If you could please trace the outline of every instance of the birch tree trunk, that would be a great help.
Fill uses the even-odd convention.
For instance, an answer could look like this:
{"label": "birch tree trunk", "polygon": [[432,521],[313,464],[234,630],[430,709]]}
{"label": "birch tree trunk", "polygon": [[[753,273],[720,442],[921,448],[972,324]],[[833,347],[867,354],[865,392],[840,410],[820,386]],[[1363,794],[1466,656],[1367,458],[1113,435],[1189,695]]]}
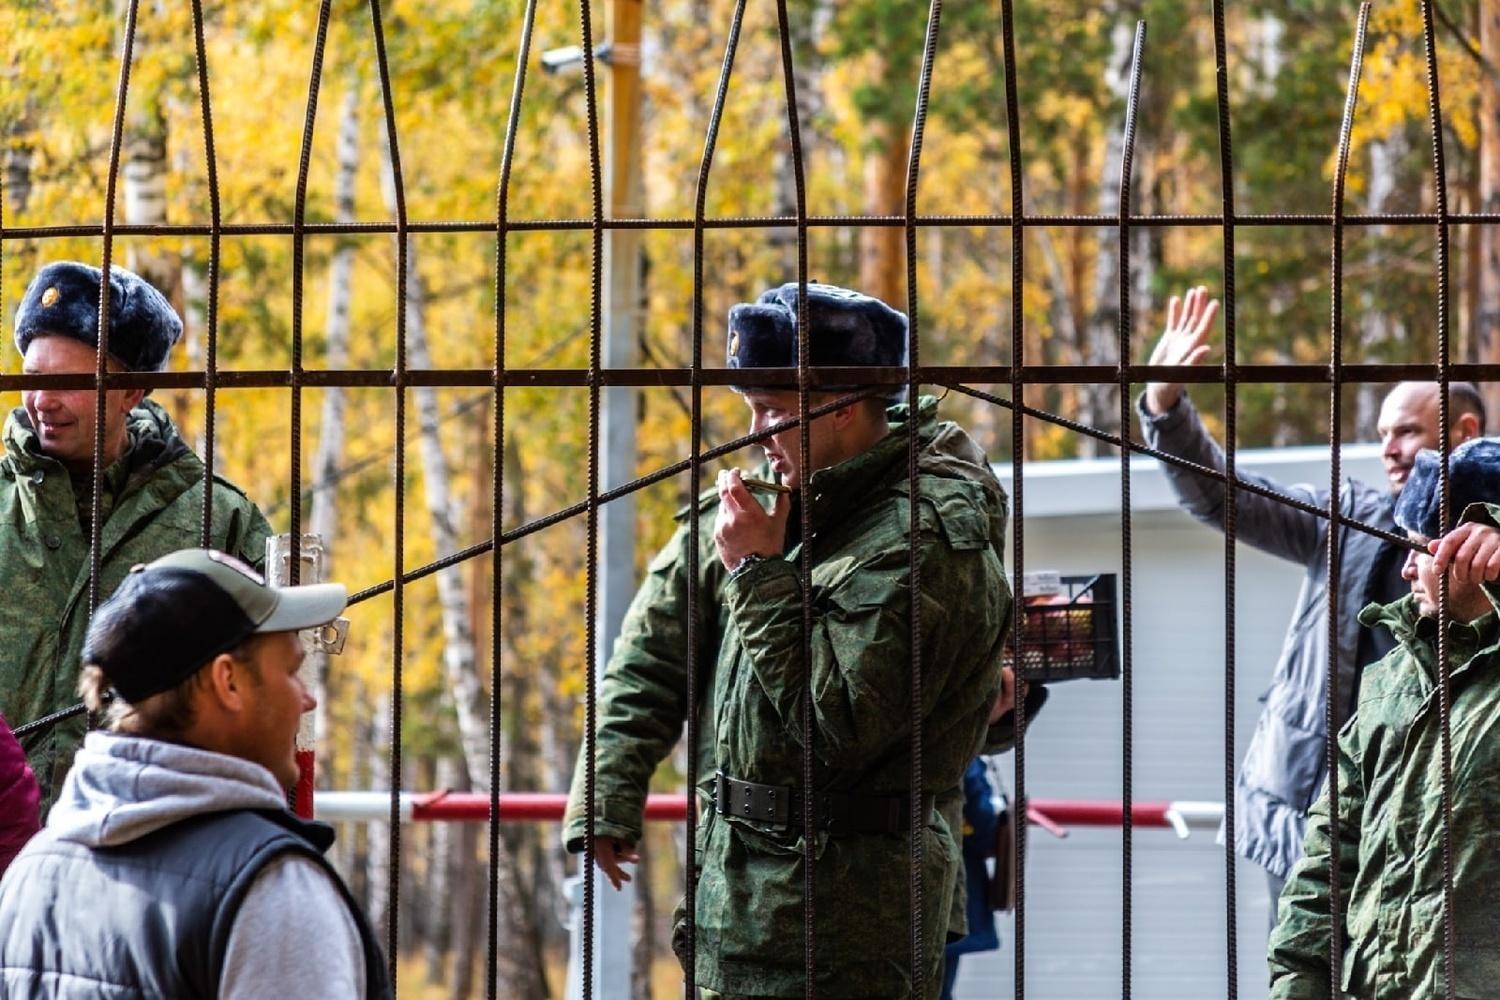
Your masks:
{"label": "birch tree trunk", "polygon": [[[391,840],[387,821],[376,821],[367,825],[366,853],[366,911],[379,940],[383,943],[387,940],[389,897],[389,856]],[[391,786],[391,776],[387,751],[392,709],[390,692],[382,692],[378,697],[376,710],[368,725],[365,739],[360,741],[368,750],[370,788],[387,791]]]}
{"label": "birch tree trunk", "polygon": [[[444,640],[443,659],[446,679],[456,713],[460,743],[468,777],[477,792],[489,792],[488,704],[479,674],[467,595],[461,569],[451,566],[436,574]],[[500,903],[504,926],[500,929],[505,946],[500,951],[504,977],[515,996],[548,997],[537,937],[534,911],[523,897],[518,869],[504,837],[494,862],[499,868]],[[435,553],[448,554],[458,549],[457,525],[462,521],[462,511],[450,492],[451,472],[441,441],[439,408],[433,387],[412,387],[417,409],[425,501]],[[417,369],[432,367],[425,330],[426,285],[421,277],[417,247],[408,237],[406,295],[406,347],[409,367]],[[388,209],[395,213],[395,190],[387,132],[382,129],[382,188]]]}
{"label": "birch tree trunk", "polygon": [[[120,174],[124,223],[132,225],[160,225],[167,221],[166,185],[168,140],[167,123],[161,92],[132,88],[131,110],[125,122],[123,156]],[[180,302],[178,267],[164,252],[138,240],[127,242],[124,264],[157,288],[171,301]],[[162,41],[155,37],[146,11],[142,10],[137,20],[133,50],[135,62],[140,62],[149,49]],[[114,0],[115,21],[123,34],[128,11],[125,0]]]}
{"label": "birch tree trunk", "polygon": [[[345,452],[345,389],[332,385],[324,390],[317,447],[312,465],[311,511],[306,530],[322,538],[325,568],[331,579],[336,551],[339,464]],[[352,73],[341,102],[336,152],[337,167],[334,190],[335,221],[352,222],[355,216],[355,187],[360,158],[359,103],[361,86],[358,75]],[[326,368],[342,368],[347,365],[354,248],[351,242],[340,241],[330,262],[328,304],[326,319]],[[317,704],[313,725],[315,744],[320,745],[328,730],[329,695],[327,655],[316,650],[308,654],[307,667]],[[318,776],[326,781],[327,771],[320,768]]]}
{"label": "birch tree trunk", "polygon": [[[1129,26],[1120,21],[1111,29],[1111,51],[1105,82],[1121,106],[1121,111],[1109,124],[1105,142],[1098,194],[1098,215],[1115,217],[1120,211],[1121,158],[1124,146],[1124,102],[1127,97],[1133,34]],[[1094,308],[1083,334],[1080,352],[1084,363],[1106,363],[1115,357],[1120,316],[1118,293],[1121,257],[1115,234],[1101,233],[1094,276],[1093,300]],[[1079,386],[1079,421],[1103,430],[1114,430],[1117,420],[1109,403],[1109,387],[1101,385]],[[1079,437],[1079,457],[1093,457],[1099,454],[1099,444],[1092,437]]]}
{"label": "birch tree trunk", "polygon": [[[520,700],[529,687],[535,691],[539,738],[507,741],[508,760],[517,761],[524,751],[532,760],[525,780],[534,786],[565,792],[571,779],[574,751],[580,744],[579,734],[567,724],[573,717],[574,705],[562,692],[561,665],[553,655],[534,658],[530,671],[537,683],[511,690],[509,703],[514,714],[526,711]],[[537,575],[529,538],[507,548],[504,574],[498,598],[507,610],[503,654],[506,662],[516,664],[522,655],[513,642],[515,637],[528,635],[531,625],[527,601]],[[531,907],[533,915],[562,912],[561,886],[568,873],[568,856],[556,838],[534,839],[529,844],[533,873]],[[508,438],[501,453],[506,482],[511,485],[501,500],[504,524],[517,525],[527,522],[529,514],[523,487],[527,474],[518,445]],[[554,921],[539,921],[535,929],[538,947],[548,938],[560,942],[564,940],[561,927]],[[513,836],[504,842],[512,852],[521,848]],[[521,715],[518,728],[525,728],[530,715]]]}
{"label": "birch tree trunk", "polygon": [[[191,370],[206,369],[206,354],[208,299],[208,282],[203,271],[209,262],[199,260],[195,244],[189,240],[182,244],[180,256],[180,283],[182,298],[183,342],[187,368]],[[205,422],[198,425],[192,436],[194,452],[201,456],[206,455],[208,428],[205,412]],[[188,424],[178,423],[179,430],[186,436]]]}
{"label": "birch tree trunk", "polygon": [[[453,883],[451,878],[455,864],[455,824],[439,822],[430,825],[428,851],[428,879],[422,943],[426,966],[426,977],[429,984],[440,985],[446,981],[446,968],[452,939],[450,919],[453,911]],[[434,772],[434,790],[452,790],[457,784],[457,767],[452,757],[444,756],[437,759]]]}
{"label": "birch tree trunk", "polygon": [[[574,753],[581,744],[581,736],[570,723],[575,707],[563,693],[561,668],[555,657],[547,656],[536,661],[540,723],[538,780],[545,791],[567,792],[574,767]],[[499,598],[507,609],[507,637],[526,636],[529,626],[525,596],[536,574],[530,548],[532,541],[527,538],[507,548],[504,577]],[[526,471],[519,449],[509,440],[501,452],[506,482],[512,485],[503,498],[505,525],[525,524],[529,517],[524,490],[518,485],[525,481]],[[532,904],[542,912],[558,912],[561,885],[568,875],[569,856],[554,837],[546,846],[546,892],[536,894]],[[507,640],[504,654],[507,662],[514,662],[518,653]]]}
{"label": "birch tree trunk", "polygon": [[[131,117],[125,141],[125,156],[121,171],[124,223],[132,225],[161,225],[167,221],[166,205],[167,143],[166,120],[159,107],[150,107]],[[176,272],[168,255],[133,239],[127,244],[126,266],[155,286],[170,300],[177,299],[178,285]]]}
{"label": "birch tree trunk", "polygon": [[26,210],[31,195],[33,179],[32,168],[35,152],[29,137],[35,130],[34,109],[33,102],[29,96],[26,100],[26,112],[10,127],[4,154],[4,192],[6,221],[11,223]]}
{"label": "birch tree trunk", "polygon": [[[208,254],[200,251],[208,249],[208,242],[189,238],[181,241],[178,264],[178,277],[181,293],[182,340],[186,366],[190,370],[205,369],[209,291],[206,271],[209,264]],[[178,197],[190,204],[207,205],[209,200],[205,163],[196,160],[189,144],[183,143],[173,153],[173,168],[182,181],[184,190]],[[197,425],[192,433],[193,450],[201,456],[206,453],[209,428],[206,422]],[[190,422],[178,423],[179,430],[186,437],[194,424]]]}
{"label": "birch tree trunk", "polygon": [[[821,107],[821,88],[822,66],[818,56],[817,41],[828,22],[829,11],[826,3],[817,0],[808,3],[790,23],[794,54],[793,77],[796,89],[796,102],[804,166],[808,163],[818,137],[810,126]],[[775,200],[773,215],[792,218],[796,211],[795,177],[791,160],[790,138],[787,134],[775,175]],[[796,231],[791,227],[769,229],[767,241],[781,251],[781,273],[772,278],[772,282],[795,281],[797,276]],[[784,91],[776,106],[776,114],[786,129]],[[781,80],[779,58],[773,67],[766,68]],[[809,273],[809,281],[816,275]]]}
{"label": "birch tree trunk", "polygon": [[[1388,202],[1397,185],[1397,166],[1405,150],[1404,134],[1397,129],[1388,138],[1371,140],[1369,151],[1369,175],[1365,208],[1366,213],[1379,214],[1389,210]],[[1361,306],[1358,319],[1361,360],[1372,360],[1369,349],[1376,345],[1390,342],[1393,338],[1391,317],[1374,298],[1373,278],[1367,279],[1360,295]],[[1355,393],[1355,431],[1358,436],[1373,433],[1377,424],[1379,406],[1386,388],[1366,383],[1358,386]],[[1377,226],[1370,235],[1377,238],[1368,242],[1366,259],[1371,275],[1379,274],[1382,261],[1381,238],[1389,233],[1388,226]]]}
{"label": "birch tree trunk", "polygon": [[[477,656],[471,626],[472,619],[461,569],[450,566],[436,574],[444,640],[443,653],[445,676],[456,712],[460,743],[471,779],[487,792],[489,762],[488,708],[477,666]],[[451,470],[441,442],[440,428],[441,414],[433,387],[412,387],[418,418],[418,441],[423,472],[424,496],[434,551],[441,557],[460,548],[456,525],[463,519],[460,506],[450,492]],[[416,246],[409,242],[407,261],[407,305],[406,332],[408,365],[414,369],[431,368],[425,333],[426,286],[419,273]]]}
{"label": "birch tree trunk", "polygon": [[[454,868],[450,921],[454,954],[450,984],[449,1000],[467,1000],[473,993],[476,958],[483,953],[486,917],[483,908],[485,882],[477,863],[481,826],[476,823],[459,823],[457,833],[458,847]],[[472,791],[472,783],[468,781],[467,769],[460,767],[455,772],[455,790]]]}
{"label": "birch tree trunk", "polygon": [[[467,1000],[473,994],[477,959],[484,955],[487,920],[485,905],[487,882],[484,871],[479,865],[480,825],[462,822],[458,826],[456,855],[454,859],[450,920],[453,955],[449,993],[450,1000]],[[490,416],[489,399],[473,415],[473,452],[480,457],[473,467],[474,497],[492,497],[489,505],[478,502],[469,505],[471,532],[478,538],[490,529],[490,512],[493,508],[493,452],[489,440]],[[493,595],[492,566],[488,560],[476,559],[469,562],[467,584],[470,596],[471,630],[476,638],[476,647],[482,649],[489,645],[489,618]],[[454,777],[456,791],[473,791],[467,767],[458,767]]]}

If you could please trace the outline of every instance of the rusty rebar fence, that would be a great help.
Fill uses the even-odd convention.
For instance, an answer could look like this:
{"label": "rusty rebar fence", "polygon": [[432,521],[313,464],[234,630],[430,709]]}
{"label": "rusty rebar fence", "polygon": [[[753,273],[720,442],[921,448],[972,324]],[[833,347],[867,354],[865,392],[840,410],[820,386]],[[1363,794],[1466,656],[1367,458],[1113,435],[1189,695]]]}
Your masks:
{"label": "rusty rebar fence", "polygon": [[[1025,564],[1024,422],[1043,421],[1115,447],[1120,454],[1123,774],[1121,996],[1132,995],[1132,528],[1129,460],[1138,454],[1224,483],[1224,601],[1225,991],[1238,993],[1234,791],[1237,496],[1244,491],[1327,521],[1329,640],[1326,735],[1331,830],[1331,927],[1341,929],[1336,705],[1340,703],[1337,624],[1342,530],[1362,531],[1404,549],[1406,538],[1354,520],[1339,509],[1342,387],[1425,378],[1440,384],[1441,427],[1448,427],[1447,389],[1453,380],[1500,380],[1500,364],[1453,362],[1449,344],[1450,225],[1500,223],[1500,213],[1449,211],[1432,2],[1422,2],[1436,209],[1420,213],[1347,214],[1343,202],[1370,4],[1359,9],[1329,213],[1254,214],[1235,208],[1224,0],[1212,0],[1221,208],[1217,214],[1134,215],[1131,202],[1133,148],[1147,34],[1144,21],[1137,25],[1129,79],[1118,215],[1045,215],[1025,208],[1013,0],[999,0],[1011,206],[999,215],[922,215],[916,210],[922,151],[944,5],[929,5],[901,215],[809,215],[787,2],[775,4],[796,212],[789,216],[709,218],[705,201],[747,6],[740,0],[723,32],[724,54],[700,162],[692,218],[613,218],[604,209],[594,62],[583,59],[592,212],[587,219],[512,219],[512,175],[536,13],[536,0],[526,2],[492,221],[452,222],[408,218],[381,0],[368,7],[396,197],[393,221],[316,223],[307,218],[307,188],[332,1],[320,5],[291,221],[223,222],[201,0],[191,0],[195,64],[210,208],[209,223],[132,225],[117,223],[116,195],[139,0],[126,4],[102,223],[6,227],[0,190],[0,243],[79,236],[102,238],[102,266],[109,268],[118,236],[209,237],[207,339],[203,370],[151,373],[109,372],[109,284],[101,288],[96,369],[91,375],[0,374],[0,391],[87,387],[96,390],[93,492],[102,491],[105,388],[200,389],[207,413],[204,453],[206,484],[215,472],[214,418],[221,391],[255,387],[286,389],[290,408],[289,469],[293,583],[300,565],[302,390],[335,387],[391,389],[395,400],[393,563],[389,580],[351,595],[352,604],[390,593],[393,599],[389,961],[395,983],[398,922],[404,588],[447,567],[488,556],[496,587],[492,612],[490,770],[491,817],[499,814],[502,623],[500,592],[506,546],[580,514],[587,522],[586,649],[595,650],[598,514],[601,506],[686,472],[696,497],[704,464],[797,426],[803,469],[809,466],[810,421],[848,400],[814,406],[811,393],[850,383],[904,389],[914,408],[920,385],[943,387],[1010,411],[1012,455],[1012,590],[1020,596]],[[406,391],[421,386],[489,389],[495,405],[491,538],[410,569],[404,564]],[[900,368],[809,368],[807,302],[809,231],[833,227],[901,228],[905,235],[910,361]],[[795,235],[800,358],[796,370],[730,371],[703,363],[704,235],[722,229],[787,230]],[[1118,363],[1051,366],[1027,363],[1020,291],[1026,271],[1025,232],[1038,226],[1114,229],[1120,244]],[[1244,364],[1236,356],[1236,232],[1252,227],[1311,227],[1331,234],[1330,356],[1327,364]],[[1222,365],[1196,367],[1137,364],[1132,357],[1130,235],[1138,227],[1218,228],[1222,241],[1225,352]],[[1345,363],[1342,356],[1344,235],[1351,227],[1430,227],[1436,232],[1436,363]],[[605,235],[612,230],[688,231],[693,241],[691,360],[687,367],[606,368],[601,359],[601,274]],[[380,369],[309,369],[303,364],[304,250],[309,236],[390,234],[397,242],[395,363]],[[941,227],[992,229],[1010,234],[1010,363],[923,365],[916,246],[920,231]],[[421,369],[407,367],[408,241],[425,233],[480,233],[496,237],[493,367]],[[589,364],[583,368],[525,368],[506,363],[508,238],[515,233],[572,231],[590,234]],[[501,452],[507,421],[504,390],[514,387],[574,387],[588,390],[588,487],[583,499],[505,530],[499,511],[507,486]],[[1237,388],[1267,382],[1329,386],[1330,501],[1325,509],[1240,477],[1236,463]],[[293,251],[291,361],[287,369],[220,370],[216,351],[222,242],[249,236],[287,237]],[[599,484],[600,391],[613,386],[690,389],[691,455],[609,490]],[[1224,387],[1226,468],[1213,469],[1139,443],[1130,436],[1132,386],[1159,379]],[[795,378],[800,416],[763,431],[705,448],[702,436],[704,387],[783,384]],[[1027,385],[1117,386],[1121,432],[1115,434],[1024,403]],[[1447,996],[1454,997],[1451,693],[1446,671],[1439,671],[1442,762],[1444,939]],[[814,798],[804,794],[799,822],[806,844],[803,940],[806,995],[814,998],[818,968]],[[687,740],[689,781],[698,771],[699,638],[704,610],[688,588]],[[920,983],[925,962],[923,838],[910,836],[910,957],[913,983]],[[1016,841],[1015,996],[1024,998],[1027,922],[1025,824]],[[584,865],[593,868],[596,682],[584,663],[588,831]],[[497,996],[498,822],[490,822],[488,996]],[[924,765],[921,717],[912,710],[910,830],[921,830]],[[1027,812],[1025,704],[1017,699],[1015,809]],[[802,787],[814,787],[812,691],[803,676]],[[911,705],[923,702],[920,601],[912,600]],[[101,505],[92,504],[90,606],[99,603]],[[804,660],[813,627],[811,560],[805,548],[801,560]],[[919,504],[913,501],[907,526],[912,594],[919,588]],[[696,885],[690,874],[684,887],[690,932],[685,989],[696,989],[692,948]],[[578,7],[583,53],[594,52],[593,11],[585,0]],[[595,934],[592,880],[585,881],[584,937]],[[1439,663],[1446,663],[1447,586],[1440,599]],[[697,814],[689,808],[685,871],[692,873]],[[1442,523],[1448,523],[1447,440],[1442,443]],[[919,491],[915,434],[906,469],[913,496]],[[803,538],[811,532],[807,478],[803,478],[801,513]],[[30,732],[81,711],[80,707],[17,727]],[[584,994],[593,994],[592,947],[584,947]],[[1331,934],[1330,968],[1341,967],[1343,939]],[[204,489],[203,538],[208,539],[213,490]],[[689,579],[697,579],[702,552],[690,545]],[[689,513],[690,538],[700,537],[697,506]],[[1014,632],[1015,664],[1022,669],[1019,629]],[[1009,398],[978,388],[1006,384]]]}

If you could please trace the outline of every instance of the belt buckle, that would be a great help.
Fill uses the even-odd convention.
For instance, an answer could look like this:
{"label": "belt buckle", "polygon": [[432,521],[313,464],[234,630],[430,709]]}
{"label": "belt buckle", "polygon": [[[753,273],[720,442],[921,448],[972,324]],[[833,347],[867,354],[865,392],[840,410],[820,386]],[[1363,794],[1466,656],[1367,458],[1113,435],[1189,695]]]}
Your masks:
{"label": "belt buckle", "polygon": [[739,792],[737,799],[732,798],[731,809],[733,814],[762,826],[777,829],[784,829],[788,827],[789,795],[786,790],[776,786],[738,780]]}
{"label": "belt buckle", "polygon": [[715,808],[719,814],[741,818],[761,826],[776,829],[787,829],[790,809],[790,792],[786,789],[732,778],[720,769],[715,772]]}

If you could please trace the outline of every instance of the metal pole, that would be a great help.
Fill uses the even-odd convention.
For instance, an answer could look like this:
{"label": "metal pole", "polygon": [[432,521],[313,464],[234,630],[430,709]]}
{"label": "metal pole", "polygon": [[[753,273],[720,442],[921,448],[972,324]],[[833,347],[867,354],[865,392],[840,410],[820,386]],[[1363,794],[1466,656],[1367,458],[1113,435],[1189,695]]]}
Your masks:
{"label": "metal pole", "polygon": [[[643,218],[639,156],[641,0],[611,0],[610,12],[608,100],[606,107],[606,194],[610,218]],[[634,552],[636,504],[632,493],[603,505],[599,514],[598,616],[593,666],[600,680],[637,582]],[[610,229],[605,235],[602,361],[604,368],[634,368],[638,366],[637,313],[641,297],[640,231],[632,229]],[[629,996],[632,974],[632,933],[636,896],[633,882],[616,892],[595,870],[596,915],[593,965],[599,1000],[624,1000]],[[601,392],[600,482],[605,491],[635,479],[637,388],[611,385]],[[583,1000],[579,973],[582,965],[581,914],[575,913],[567,989],[569,1000]]]}
{"label": "metal pole", "polygon": [[[295,578],[305,584],[323,582],[323,549],[321,536],[309,533],[303,535],[297,549],[300,565],[298,574],[292,572],[293,547],[291,534],[283,533],[266,540],[265,574],[268,583],[276,587],[288,587]],[[310,820],[314,815],[315,755],[321,733],[316,730],[314,713],[305,713],[300,717],[296,737],[296,756],[299,772],[298,780],[289,797],[289,805],[298,816]],[[326,669],[327,654],[320,650],[315,654],[318,674]]]}

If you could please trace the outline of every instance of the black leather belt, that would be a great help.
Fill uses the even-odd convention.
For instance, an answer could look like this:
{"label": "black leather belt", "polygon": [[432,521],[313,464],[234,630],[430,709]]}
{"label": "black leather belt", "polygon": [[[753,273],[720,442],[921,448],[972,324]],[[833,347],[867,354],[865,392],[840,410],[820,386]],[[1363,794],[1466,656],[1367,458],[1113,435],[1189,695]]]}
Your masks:
{"label": "black leather belt", "polygon": [[[907,795],[861,795],[844,792],[825,792],[816,794],[814,802],[814,823],[816,828],[831,835],[900,833],[909,829],[910,816]],[[719,770],[715,777],[715,809],[721,815],[738,817],[772,829],[801,828],[803,807],[801,793],[786,786],[767,785],[736,779]],[[931,810],[932,796],[923,796],[927,811]]]}

